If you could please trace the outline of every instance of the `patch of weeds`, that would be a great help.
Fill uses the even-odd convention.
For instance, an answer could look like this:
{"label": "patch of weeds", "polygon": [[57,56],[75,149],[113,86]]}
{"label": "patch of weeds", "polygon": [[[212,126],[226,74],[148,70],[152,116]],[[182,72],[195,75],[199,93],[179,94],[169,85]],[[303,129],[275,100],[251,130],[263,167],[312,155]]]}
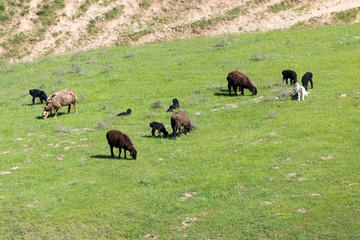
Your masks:
{"label": "patch of weeds", "polygon": [[156,116],[154,112],[152,111],[151,111],[146,115],[150,118],[152,118]]}
{"label": "patch of weeds", "polygon": [[86,73],[89,72],[81,67],[81,63],[79,62],[73,62],[72,67],[73,65],[74,69],[69,71],[71,73],[75,74],[79,74],[81,75]]}
{"label": "patch of weeds", "polygon": [[105,13],[104,17],[105,17],[106,20],[110,20],[114,19],[119,15],[123,13],[124,5],[120,6],[122,7],[116,7],[112,8],[109,12]]}
{"label": "patch of weeds", "polygon": [[269,12],[276,13],[287,10],[287,9],[292,8],[295,4],[299,2],[299,0],[284,0],[279,3],[269,6],[268,9]]}
{"label": "patch of weeds", "polygon": [[360,10],[360,6],[359,8],[354,8],[349,10],[338,12],[332,13],[333,18],[335,22],[338,22],[349,23],[355,20]]}
{"label": "patch of weeds", "polygon": [[203,91],[201,89],[197,88],[196,90],[195,88],[195,93],[201,93]]}
{"label": "patch of weeds", "polygon": [[84,101],[88,98],[87,97],[84,93],[79,93],[78,96],[78,100],[80,101]]}
{"label": "patch of weeds", "polygon": [[192,131],[193,130],[197,130],[198,128],[196,122],[197,121],[193,118],[191,118],[190,123]]}
{"label": "patch of weeds", "polygon": [[199,101],[197,96],[194,95],[186,99],[187,103],[188,106],[197,105],[199,104]]}
{"label": "patch of weeds", "polygon": [[266,89],[267,88],[273,88],[274,86],[273,82],[269,79],[267,82],[267,83],[264,84],[264,88]]}
{"label": "patch of weeds", "polygon": [[169,76],[165,78],[165,80],[170,81],[174,80],[174,78],[172,74],[169,74]]}
{"label": "patch of weeds", "polygon": [[130,58],[136,56],[136,53],[132,52],[130,52],[126,51],[125,54],[124,58],[125,57],[126,58]]}
{"label": "patch of weeds", "polygon": [[40,89],[45,87],[47,85],[43,82],[41,83],[40,83],[39,87]]}
{"label": "patch of weeds", "polygon": [[142,37],[149,34],[154,33],[154,29],[150,28],[146,29],[144,29],[144,30],[132,33],[128,35],[128,38],[134,41],[137,41]]}
{"label": "patch of weeds", "polygon": [[64,70],[60,67],[59,67],[56,72],[56,74],[60,75],[64,75],[65,74],[65,70]]}
{"label": "patch of weeds", "polygon": [[55,83],[56,85],[61,84],[67,82],[62,78],[58,79]]}
{"label": "patch of weeds", "polygon": [[68,128],[63,126],[59,123],[55,125],[54,128],[55,132],[59,133],[62,132],[67,132],[70,130]]}
{"label": "patch of weeds", "polygon": [[94,63],[98,62],[98,59],[96,58],[91,58],[90,60],[86,61],[87,64]]}
{"label": "patch of weeds", "polygon": [[102,56],[105,58],[107,58],[109,55],[110,54],[106,51],[101,51]]}
{"label": "patch of weeds", "polygon": [[109,63],[105,63],[101,72],[104,73],[109,72],[111,69],[111,65]]}
{"label": "patch of weeds", "polygon": [[275,93],[278,97],[278,98],[280,101],[284,101],[290,98],[293,92],[293,89],[289,89],[285,87],[282,87],[272,90],[272,93]]}
{"label": "patch of weeds", "polygon": [[266,119],[271,119],[276,117],[276,113],[275,110],[270,110],[268,116],[267,114]]}
{"label": "patch of weeds", "polygon": [[65,1],[63,0],[55,0],[51,2],[47,0],[44,1],[43,1],[38,5],[38,9],[41,9],[35,14],[37,14],[44,27],[54,24],[57,19],[57,10],[63,9],[65,6]]}
{"label": "patch of weeds", "polygon": [[164,106],[164,104],[162,100],[160,99],[156,100],[153,104],[153,107],[156,108],[163,108]]}
{"label": "patch of weeds", "polygon": [[254,53],[256,54],[252,55],[251,60],[254,61],[260,61],[264,60],[264,56],[260,53],[256,52],[258,53]]}
{"label": "patch of weeds", "polygon": [[107,119],[100,120],[98,124],[95,125],[95,129],[107,129],[111,127],[111,126],[115,124],[115,121],[111,118],[105,118]]}
{"label": "patch of weeds", "polygon": [[179,62],[180,65],[183,65],[187,64],[187,61],[182,59],[180,59]]}
{"label": "patch of weeds", "polygon": [[219,40],[218,40],[214,47],[218,48],[223,47],[224,47],[230,44],[231,43],[227,40],[223,39]]}
{"label": "patch of weeds", "polygon": [[75,52],[73,55],[73,57],[77,59],[85,57],[87,55],[87,51],[83,50],[82,50]]}
{"label": "patch of weeds", "polygon": [[96,1],[93,0],[87,0],[79,7],[78,11],[78,15],[77,13],[76,18],[78,18],[85,14],[90,6],[92,6],[90,5]]}
{"label": "patch of weeds", "polygon": [[141,5],[139,6],[145,9],[147,9],[151,6],[151,2],[147,0],[142,1],[139,5]]}
{"label": "patch of weeds", "polygon": [[89,22],[89,24],[87,26],[87,32],[90,34],[96,34],[99,30],[99,29],[96,25],[96,21],[95,19],[91,19]]}

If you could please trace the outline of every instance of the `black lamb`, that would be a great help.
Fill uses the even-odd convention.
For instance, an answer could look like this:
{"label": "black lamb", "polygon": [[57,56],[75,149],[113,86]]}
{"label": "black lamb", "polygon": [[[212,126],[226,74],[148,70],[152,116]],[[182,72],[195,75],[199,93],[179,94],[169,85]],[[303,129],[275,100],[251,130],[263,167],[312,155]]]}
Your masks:
{"label": "black lamb", "polygon": [[288,79],[290,79],[290,84],[293,84],[298,81],[297,79],[297,75],[295,71],[289,70],[283,70],[282,72],[283,78],[282,82],[283,84],[285,79],[286,80],[286,84],[288,84]]}
{"label": "black lamb", "polygon": [[311,89],[313,89],[313,83],[312,79],[313,75],[311,72],[306,72],[302,78],[302,85],[306,90],[307,92],[308,88],[308,82],[312,83],[311,84]]}
{"label": "black lamb", "polygon": [[179,109],[180,107],[180,105],[178,99],[174,98],[173,101],[173,105],[170,105],[166,112],[171,112],[175,110],[175,109]]}
{"label": "black lamb", "polygon": [[39,98],[42,105],[44,100],[46,103],[47,97],[44,91],[43,91],[36,89],[31,89],[30,91],[29,89],[29,94],[33,97],[32,102],[33,106],[35,103],[35,98],[38,97],[39,97]]}
{"label": "black lamb", "polygon": [[159,134],[159,135],[162,139],[161,131],[166,136],[168,135],[168,131],[167,133],[166,129],[162,123],[156,122],[155,121],[150,123],[150,127],[152,128],[152,136],[155,137],[155,131],[157,130]]}
{"label": "black lamb", "polygon": [[127,109],[127,111],[126,112],[122,112],[116,115],[119,116],[123,116],[130,115],[132,111],[131,109]]}
{"label": "black lamb", "polygon": [[125,134],[120,131],[116,130],[109,130],[106,135],[111,152],[111,157],[114,158],[113,147],[119,148],[119,154],[118,158],[120,159],[121,151],[122,147],[124,150],[124,157],[126,160],[126,151],[130,151],[130,156],[135,160],[137,156],[137,152],[134,147],[129,137]]}

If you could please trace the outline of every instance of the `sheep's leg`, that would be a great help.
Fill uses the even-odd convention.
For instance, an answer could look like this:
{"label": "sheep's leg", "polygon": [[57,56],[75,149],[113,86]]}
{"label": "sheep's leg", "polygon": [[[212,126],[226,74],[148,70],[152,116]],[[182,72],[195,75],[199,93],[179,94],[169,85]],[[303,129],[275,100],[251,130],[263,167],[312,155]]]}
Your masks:
{"label": "sheep's leg", "polygon": [[175,128],[177,127],[173,128],[173,138],[176,139],[176,135],[177,129]]}
{"label": "sheep's leg", "polygon": [[[120,159],[121,151],[121,147],[119,147],[119,154],[118,159]],[[125,151],[125,153],[126,153],[126,152]]]}
{"label": "sheep's leg", "polygon": [[126,149],[124,149],[124,159],[127,159],[126,154]]}
{"label": "sheep's leg", "polygon": [[233,85],[233,90],[236,96],[238,95],[237,92],[237,86]]}
{"label": "sheep's leg", "polygon": [[300,101],[301,89],[298,93],[298,101]]}
{"label": "sheep's leg", "polygon": [[50,113],[49,118],[52,114],[52,110],[50,108]]}
{"label": "sheep's leg", "polygon": [[310,80],[311,85],[311,89],[313,89],[313,82],[314,81]]}
{"label": "sheep's leg", "polygon": [[57,116],[58,108],[56,108],[56,112],[54,118],[58,117]]}
{"label": "sheep's leg", "polygon": [[244,87],[242,87],[241,90],[241,96],[244,96]]}
{"label": "sheep's leg", "polygon": [[186,128],[184,125],[184,134],[187,135]]}
{"label": "sheep's leg", "polygon": [[158,131],[160,138],[162,138],[161,132],[159,128]]}
{"label": "sheep's leg", "polygon": [[111,156],[113,158],[114,158],[113,147],[114,146],[110,146]]}
{"label": "sheep's leg", "polygon": [[71,105],[70,103],[68,106],[68,113],[70,113]]}
{"label": "sheep's leg", "polygon": [[228,83],[228,87],[229,95],[231,95],[231,84]]}
{"label": "sheep's leg", "polygon": [[75,114],[77,114],[76,103],[76,102],[73,103],[75,110]]}
{"label": "sheep's leg", "polygon": [[32,102],[33,106],[35,103],[35,97],[33,97]]}
{"label": "sheep's leg", "polygon": [[152,129],[152,137],[155,137],[155,129]]}

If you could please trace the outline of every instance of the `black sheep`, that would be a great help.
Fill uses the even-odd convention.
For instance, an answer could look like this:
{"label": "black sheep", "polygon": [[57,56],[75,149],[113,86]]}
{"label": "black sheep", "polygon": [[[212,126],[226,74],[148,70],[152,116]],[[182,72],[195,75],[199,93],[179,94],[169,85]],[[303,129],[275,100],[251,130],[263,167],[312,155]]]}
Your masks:
{"label": "black sheep", "polygon": [[283,78],[282,82],[283,84],[285,79],[286,80],[286,84],[288,84],[288,79],[290,79],[290,84],[295,84],[293,83],[297,82],[297,76],[296,72],[295,72],[291,70],[283,70],[282,72]]}
{"label": "black sheep", "polygon": [[130,156],[135,160],[137,156],[137,152],[134,147],[129,137],[125,134],[120,131],[116,130],[109,130],[106,135],[111,152],[111,157],[114,158],[113,147],[119,148],[119,157],[118,157],[120,160],[121,150],[123,147],[124,151],[124,157],[126,160],[126,151],[130,151]]}
{"label": "black sheep", "polygon": [[180,107],[180,105],[178,99],[174,98],[173,101],[173,105],[170,105],[166,112],[171,112],[175,110],[175,109],[179,109]]}
{"label": "black sheep", "polygon": [[128,111],[117,114],[117,116],[123,116],[130,115],[132,111],[131,109],[127,109],[127,110]]}
{"label": "black sheep", "polygon": [[302,85],[306,90],[307,91],[308,89],[307,87],[308,85],[309,80],[311,84],[311,89],[313,89],[313,83],[312,79],[313,75],[311,72],[306,72],[302,78]]}
{"label": "black sheep", "polygon": [[43,91],[36,89],[31,89],[30,91],[29,89],[29,94],[33,97],[32,102],[33,106],[35,103],[35,98],[38,97],[39,97],[41,104],[42,104],[44,100],[46,103],[47,97],[44,91]]}
{"label": "black sheep", "polygon": [[155,131],[158,130],[159,135],[162,139],[161,131],[166,136],[168,135],[168,131],[167,133],[166,129],[162,123],[156,122],[155,121],[150,123],[150,127],[152,128],[152,136],[155,137]]}

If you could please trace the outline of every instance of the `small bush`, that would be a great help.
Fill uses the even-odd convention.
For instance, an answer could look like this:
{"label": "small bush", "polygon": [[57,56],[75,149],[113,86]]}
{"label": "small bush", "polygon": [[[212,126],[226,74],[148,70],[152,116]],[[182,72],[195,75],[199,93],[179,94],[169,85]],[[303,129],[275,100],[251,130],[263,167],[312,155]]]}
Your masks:
{"label": "small bush", "polygon": [[58,85],[59,84],[67,82],[62,78],[61,78],[59,79],[54,83]]}
{"label": "small bush", "polygon": [[136,56],[136,53],[132,52],[130,52],[126,51],[125,54],[125,58],[130,58]]}
{"label": "small bush", "polygon": [[275,110],[270,110],[269,115],[266,116],[267,119],[275,118],[276,117],[276,113]]}
{"label": "small bush", "polygon": [[65,71],[60,67],[59,67],[56,72],[56,74],[60,75],[64,75],[65,73]]}
{"label": "small bush", "polygon": [[147,114],[148,116],[148,117],[152,118],[156,116],[154,112],[152,111]]}
{"label": "small bush", "polygon": [[69,130],[69,129],[63,126],[59,123],[58,124],[54,126],[54,128],[55,132],[59,132],[57,133],[62,132],[68,132]]}
{"label": "small bush", "polygon": [[76,58],[81,58],[86,56],[87,55],[87,51],[81,50],[82,51],[78,51],[73,54],[73,57]]}
{"label": "small bush", "polygon": [[222,39],[218,41],[215,45],[215,47],[220,48],[220,47],[224,47],[230,43],[226,40],[224,39]]}
{"label": "small bush", "polygon": [[172,81],[174,79],[172,75],[173,74],[169,74],[169,76],[165,78],[165,80],[170,81]]}
{"label": "small bush", "polygon": [[101,72],[104,73],[109,72],[111,69],[111,65],[109,63],[105,63]]}
{"label": "small bush", "polygon": [[260,53],[255,53],[251,58],[252,61],[260,61],[264,60],[264,56]]}
{"label": "small bush", "polygon": [[269,79],[265,85],[264,83],[264,88],[270,88],[274,87],[274,85],[272,81],[270,80]]}
{"label": "small bush", "polygon": [[87,97],[84,93],[79,93],[78,96],[78,100],[80,101],[84,101],[88,98]]}
{"label": "small bush", "polygon": [[107,118],[103,120],[100,120],[98,124],[95,125],[95,129],[107,129],[111,127],[111,126],[115,124],[115,121],[111,118]]}
{"label": "small bush", "polygon": [[198,129],[197,124],[196,126],[196,122],[194,118],[191,118],[190,123],[192,129],[194,130]]}
{"label": "small bush", "polygon": [[163,101],[159,99],[157,100],[153,103],[153,104],[155,108],[163,108],[164,106]]}

